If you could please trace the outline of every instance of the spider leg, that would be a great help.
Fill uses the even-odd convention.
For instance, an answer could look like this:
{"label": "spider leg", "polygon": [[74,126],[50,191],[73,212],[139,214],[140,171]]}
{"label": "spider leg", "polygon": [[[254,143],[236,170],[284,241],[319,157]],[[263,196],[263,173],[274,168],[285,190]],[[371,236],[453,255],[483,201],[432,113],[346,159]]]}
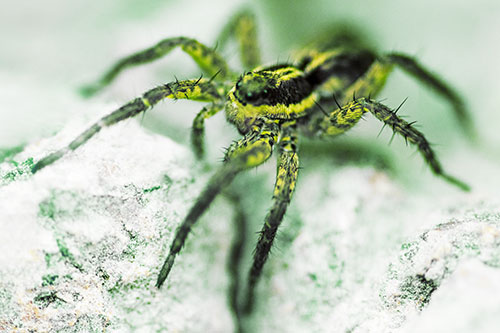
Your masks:
{"label": "spider leg", "polygon": [[52,153],[38,161],[32,168],[32,173],[36,172],[48,165],[52,164],[69,152],[75,150],[100,131],[103,127],[107,127],[117,123],[122,120],[133,117],[142,112],[152,107],[160,101],[166,98],[177,99],[189,99],[197,101],[220,101],[223,97],[223,88],[208,80],[202,79],[190,80],[169,83],[149,90],[140,97],[136,98],[109,114],[103,117],[78,136],[65,147],[57,151]]}
{"label": "spider leg", "polygon": [[415,60],[415,59],[407,55],[399,53],[391,53],[386,56],[387,61],[393,64],[397,65],[407,73],[419,80],[421,83],[425,84],[450,103],[453,108],[456,117],[460,125],[469,136],[473,139],[477,139],[477,134],[470,114],[465,105],[464,101],[456,91],[448,84]]}
{"label": "spider leg", "polygon": [[342,133],[351,128],[362,116],[366,112],[371,112],[375,117],[383,122],[391,128],[394,132],[403,136],[407,142],[416,146],[420,153],[431,169],[434,174],[465,191],[469,191],[470,187],[466,184],[458,179],[446,173],[434,153],[424,135],[413,126],[398,116],[395,111],[380,103],[370,99],[362,97],[355,100],[340,109],[334,111],[322,120],[319,129],[321,133],[326,136],[334,136]]}
{"label": "spider leg", "polygon": [[257,35],[257,28],[255,16],[250,10],[242,10],[232,17],[228,24],[221,31],[217,40],[220,45],[223,47],[232,36],[237,40],[239,47],[241,63],[245,69],[252,69],[259,65],[261,62],[260,50],[258,46]]}
{"label": "spider leg", "polygon": [[85,86],[80,91],[83,96],[90,97],[112,82],[121,72],[127,68],[151,62],[166,55],[175,48],[179,47],[191,57],[205,73],[217,80],[222,81],[234,75],[230,70],[228,65],[224,59],[213,49],[193,39],[185,37],[176,37],[163,40],[151,47],[128,56],[121,59],[112,66],[96,83]]}
{"label": "spider leg", "polygon": [[314,128],[311,130],[322,138],[329,137],[333,137],[341,134],[352,128],[362,117],[365,112],[365,110],[359,106],[358,101],[353,101],[341,107],[336,109],[329,114],[325,116],[317,123],[313,124]]}
{"label": "spider leg", "polygon": [[382,121],[391,128],[394,132],[399,134],[404,137],[405,141],[416,146],[420,153],[431,169],[434,174],[465,191],[470,191],[470,186],[445,172],[430,146],[424,135],[413,126],[398,116],[395,111],[382,104],[375,101],[363,98],[358,101],[360,107],[367,111],[371,112],[376,118]]}
{"label": "spider leg", "polygon": [[295,131],[290,128],[284,128],[280,145],[280,154],[278,162],[276,181],[273,194],[273,203],[271,208],[265,219],[264,225],[261,231],[254,255],[253,264],[250,270],[249,275],[247,294],[245,306],[243,310],[246,314],[252,311],[255,295],[255,287],[261,275],[263,266],[267,259],[278,228],[289,204],[295,187],[298,174],[299,162],[298,158],[297,139]]}
{"label": "spider leg", "polygon": [[197,158],[201,160],[204,156],[204,138],[205,126],[204,124],[205,120],[213,116],[223,109],[224,105],[223,103],[217,104],[215,103],[208,106],[205,106],[196,116],[193,121],[191,133],[191,144]]}
{"label": "spider leg", "polygon": [[237,174],[244,170],[255,167],[263,163],[271,156],[274,144],[278,140],[279,128],[278,122],[267,120],[262,123],[264,124],[255,125],[251,131],[243,138],[231,145],[226,153],[224,163],[209,180],[205,188],[199,196],[183,221],[177,230],[168,255],[160,271],[156,285],[159,289],[168,275],[173,265],[176,256],[180,251],[192,227],[209,206],[222,189],[229,185]]}

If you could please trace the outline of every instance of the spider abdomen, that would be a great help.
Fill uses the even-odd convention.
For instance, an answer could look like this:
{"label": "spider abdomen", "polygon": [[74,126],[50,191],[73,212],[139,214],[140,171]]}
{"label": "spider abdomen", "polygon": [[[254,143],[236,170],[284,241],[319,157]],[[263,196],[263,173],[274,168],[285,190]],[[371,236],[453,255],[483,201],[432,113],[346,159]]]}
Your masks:
{"label": "spider abdomen", "polygon": [[[328,94],[340,92],[344,90],[365,74],[375,61],[376,57],[373,52],[365,50],[348,50],[337,49],[316,54],[313,59],[310,55],[300,61],[303,65],[304,75],[311,86]],[[310,57],[310,61],[305,60]]]}

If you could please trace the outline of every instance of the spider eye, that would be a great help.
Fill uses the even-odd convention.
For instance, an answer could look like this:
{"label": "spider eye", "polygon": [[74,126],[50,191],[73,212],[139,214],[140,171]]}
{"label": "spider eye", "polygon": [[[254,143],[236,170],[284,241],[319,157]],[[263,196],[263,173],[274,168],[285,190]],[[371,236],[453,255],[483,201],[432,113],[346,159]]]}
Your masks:
{"label": "spider eye", "polygon": [[256,101],[259,97],[259,95],[255,93],[249,92],[248,93],[247,91],[246,96],[247,101]]}

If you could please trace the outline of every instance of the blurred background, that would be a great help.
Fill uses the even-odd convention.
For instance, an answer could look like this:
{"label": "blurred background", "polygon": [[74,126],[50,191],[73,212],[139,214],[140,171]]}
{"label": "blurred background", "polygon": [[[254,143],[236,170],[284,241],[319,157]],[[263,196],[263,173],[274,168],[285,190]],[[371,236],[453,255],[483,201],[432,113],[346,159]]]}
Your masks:
{"label": "blurred background", "polygon": [[[120,105],[156,85],[174,80],[174,75],[180,79],[199,77],[200,72],[191,59],[178,50],[158,62],[125,71],[103,94],[86,101],[77,94],[78,87],[95,80],[117,59],[153,44],[166,37],[183,35],[196,38],[209,45],[215,45],[217,35],[232,13],[246,4],[257,13],[260,38],[266,64],[289,59],[290,50],[335,23],[347,23],[358,27],[370,42],[380,51],[400,51],[416,57],[461,92],[472,112],[483,139],[483,148],[471,147],[458,128],[447,103],[399,71],[395,71],[379,98],[393,108],[409,97],[401,113],[420,124],[420,128],[445,156],[465,146],[470,150],[480,150],[496,160],[500,160],[495,144],[500,138],[496,125],[500,118],[500,108],[494,99],[500,87],[500,77],[498,33],[500,29],[500,2],[492,0],[469,2],[423,0],[418,2],[403,2],[395,0],[357,1],[302,0],[290,2],[283,0],[239,1],[210,1],[126,0],[101,2],[50,0],[38,3],[9,3],[0,14],[0,37],[2,44],[0,55],[0,120],[0,148],[18,146],[56,133],[75,116],[92,119]],[[164,133],[182,143],[188,142],[191,120],[202,105],[179,100],[173,108],[171,102],[165,102],[140,120],[145,127]],[[237,134],[224,120],[221,114],[208,124],[207,133],[213,144],[208,151],[220,157],[220,148]],[[347,137],[373,139],[381,125],[371,118],[354,129]],[[224,52],[231,64],[238,66],[237,48],[233,45]],[[414,152],[405,148],[402,140],[396,140],[391,149],[405,151],[401,158],[405,159]],[[383,144],[389,141],[391,133],[387,130],[380,136]],[[218,128],[226,128],[227,137],[220,137]]]}

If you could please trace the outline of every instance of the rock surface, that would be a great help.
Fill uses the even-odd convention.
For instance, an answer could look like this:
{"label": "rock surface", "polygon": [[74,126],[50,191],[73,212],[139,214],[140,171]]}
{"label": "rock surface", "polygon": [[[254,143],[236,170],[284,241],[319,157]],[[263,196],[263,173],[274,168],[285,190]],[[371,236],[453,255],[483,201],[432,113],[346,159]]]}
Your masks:
{"label": "rock surface", "polygon": [[[186,149],[166,138],[146,133],[134,120],[103,131],[81,149],[33,176],[21,175],[0,189],[1,213],[0,250],[3,254],[0,264],[0,326],[3,330],[74,331],[128,331],[134,329],[145,332],[163,329],[170,331],[199,331],[202,326],[210,331],[231,331],[232,323],[225,301],[224,248],[228,245],[223,236],[228,225],[197,228],[197,241],[187,245],[177,263],[168,284],[159,291],[154,287],[159,266],[167,250],[175,229],[201,187],[204,176],[193,176],[195,169],[190,155]],[[62,134],[29,147],[25,150],[33,152],[49,146],[53,149],[66,139]],[[4,163],[4,167],[12,167],[12,163]]]}
{"label": "rock surface", "polygon": [[[210,175],[195,163],[188,150],[167,138],[149,133],[133,119],[101,132],[81,148],[32,176],[28,171],[32,157],[37,159],[71,139],[85,124],[73,124],[56,136],[28,146],[18,155],[7,157],[1,167],[4,184],[0,189],[0,251],[4,254],[0,262],[0,324],[3,330],[65,331],[70,332],[105,331],[233,332],[232,312],[227,302],[229,278],[225,267],[233,231],[230,204],[220,198],[194,229],[164,288],[158,290],[153,286],[175,229]],[[500,243],[500,205],[458,192],[455,197],[438,203],[405,191],[386,172],[370,166],[342,164],[333,172],[324,167],[324,160],[315,164],[306,157],[298,188],[259,286],[256,312],[243,322],[248,331],[271,332],[418,332],[434,327],[440,332],[491,331],[500,324],[499,302],[493,297],[499,289]],[[244,177],[247,213],[252,221],[251,234],[258,230],[269,203],[273,162]],[[252,238],[247,250],[249,256],[254,243]]]}

